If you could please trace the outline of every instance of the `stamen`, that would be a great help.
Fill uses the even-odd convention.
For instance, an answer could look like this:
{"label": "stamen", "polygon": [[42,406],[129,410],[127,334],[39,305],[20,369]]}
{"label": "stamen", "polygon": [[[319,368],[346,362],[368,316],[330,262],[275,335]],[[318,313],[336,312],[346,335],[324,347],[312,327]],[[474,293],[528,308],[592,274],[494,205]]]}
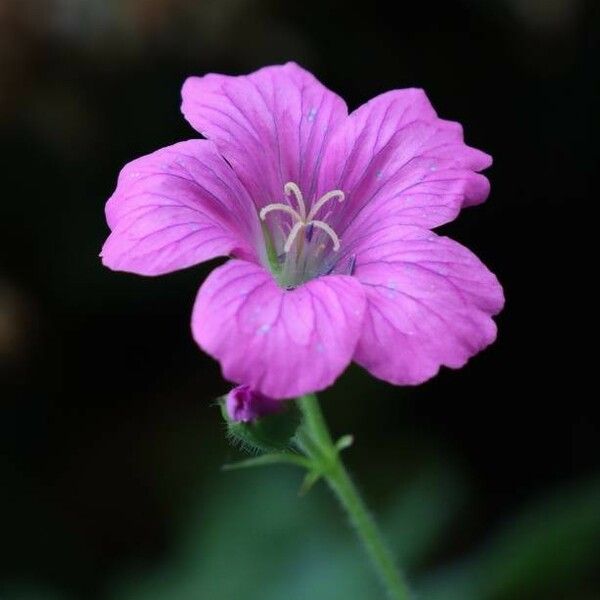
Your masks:
{"label": "stamen", "polygon": [[286,241],[284,247],[284,252],[287,253],[289,252],[298,233],[305,225],[305,223],[301,221],[297,221],[292,228]]}
{"label": "stamen", "polygon": [[310,224],[321,229],[329,235],[332,240],[333,244],[333,249],[337,252],[340,248],[340,239],[332,228],[326,223],[322,221],[318,220],[311,220]]}
{"label": "stamen", "polygon": [[306,207],[301,190],[297,184],[293,182],[287,182],[284,186],[284,191],[287,196],[293,194],[297,201],[300,211],[302,221],[306,221]]}
{"label": "stamen", "polygon": [[302,219],[298,212],[288,205],[281,203],[274,203],[266,206],[261,209],[259,213],[260,219],[264,221],[266,216],[269,212],[278,210],[283,211],[289,214],[296,220],[302,220]]}
{"label": "stamen", "polygon": [[[306,238],[308,242],[312,241],[315,226],[322,230],[331,238],[333,245],[333,250],[337,252],[340,248],[340,239],[332,228],[323,220],[315,220],[314,218],[320,209],[331,200],[337,198],[340,203],[346,198],[342,190],[333,190],[323,195],[313,206],[307,217],[306,212],[306,205],[300,189],[295,182],[287,182],[284,187],[285,195],[293,195],[296,199],[299,211],[286,204],[280,203],[268,204],[259,211],[259,218],[264,221],[269,213],[273,211],[283,211],[292,217],[292,224],[288,224],[289,230],[283,249],[285,253],[289,252],[301,229],[306,228]],[[320,244],[317,253],[325,248],[324,244]],[[332,212],[328,211],[325,218]],[[284,229],[279,223],[280,228]]]}
{"label": "stamen", "polygon": [[323,205],[327,203],[328,201],[337,197],[340,203],[344,201],[345,195],[343,191],[339,190],[333,190],[323,195],[312,207],[307,218],[307,221],[311,221],[316,215]]}

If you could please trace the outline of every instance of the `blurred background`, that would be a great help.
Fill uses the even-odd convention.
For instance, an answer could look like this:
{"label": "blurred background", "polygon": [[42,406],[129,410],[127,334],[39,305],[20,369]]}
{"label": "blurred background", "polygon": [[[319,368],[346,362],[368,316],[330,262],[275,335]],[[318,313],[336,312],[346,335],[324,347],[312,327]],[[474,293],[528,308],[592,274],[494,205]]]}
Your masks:
{"label": "blurred background", "polygon": [[237,74],[293,58],[355,106],[390,88],[423,86],[441,116],[464,124],[467,142],[494,155],[491,199],[442,230],[474,250],[504,283],[508,304],[499,318],[499,341],[458,372],[446,371],[419,389],[393,388],[352,367],[322,401],[335,434],[353,433],[357,443],[345,454],[422,600],[596,600],[600,598],[600,428],[585,379],[592,361],[581,340],[591,336],[585,280],[577,271],[584,221],[590,221],[591,176],[598,165],[598,3],[579,0],[448,0],[437,2],[302,0],[0,0],[0,137],[2,153],[0,215],[0,600],[226,600],[375,599],[383,597],[332,498],[319,486],[303,499],[297,495],[301,474],[288,467],[223,474],[219,466],[240,456],[226,441],[215,398],[229,389],[216,364],[193,344],[189,328],[190,310],[199,284],[214,264],[155,279],[115,273],[102,267],[97,254],[108,232],[102,211],[125,161],[196,134],[179,114],[180,86],[186,76],[210,71]]}

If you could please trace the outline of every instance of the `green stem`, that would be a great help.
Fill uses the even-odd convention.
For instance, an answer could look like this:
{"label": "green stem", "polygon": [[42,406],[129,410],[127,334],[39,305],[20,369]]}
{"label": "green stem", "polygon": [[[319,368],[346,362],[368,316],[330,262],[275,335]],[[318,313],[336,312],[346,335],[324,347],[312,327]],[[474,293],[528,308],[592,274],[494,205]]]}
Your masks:
{"label": "green stem", "polygon": [[409,600],[411,596],[407,586],[379,529],[347,471],[334,444],[316,396],[312,394],[300,397],[297,401],[304,417],[304,429],[299,440],[303,449],[314,462],[347,513],[351,522],[370,558],[391,599],[396,600]]}

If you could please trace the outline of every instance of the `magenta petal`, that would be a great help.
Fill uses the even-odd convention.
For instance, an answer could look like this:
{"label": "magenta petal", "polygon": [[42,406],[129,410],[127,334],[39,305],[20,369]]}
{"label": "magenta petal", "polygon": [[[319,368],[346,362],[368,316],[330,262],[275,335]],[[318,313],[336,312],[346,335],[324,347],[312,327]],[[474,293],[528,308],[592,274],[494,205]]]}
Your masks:
{"label": "magenta petal", "polygon": [[365,287],[367,302],[363,329],[354,359],[377,377],[395,384],[418,384],[434,376],[442,365],[458,369],[472,356],[494,341],[497,327],[491,317],[502,309],[504,300],[502,289],[494,275],[468,250],[452,240],[418,228],[398,228],[381,237],[371,247],[363,249],[357,260],[355,274]]}
{"label": "magenta petal", "polygon": [[241,256],[253,256],[252,241],[259,235],[260,227],[254,206],[232,169],[218,153],[213,143],[203,140],[189,140],[160,150],[131,162],[121,172],[116,190],[106,205],[107,220],[112,231],[102,250],[103,263],[110,268],[146,275],[156,275],[184,268],[212,258],[234,252]]}
{"label": "magenta petal", "polygon": [[296,289],[288,291],[278,287],[271,274],[256,264],[238,260],[231,260],[211,273],[199,291],[193,312],[192,327],[195,340],[207,352],[220,361],[225,378],[242,383],[272,398],[289,398],[323,389],[332,384],[351,361],[361,329],[365,303],[364,290],[356,279],[346,276],[329,276],[313,280]]}
{"label": "magenta petal", "polygon": [[280,411],[284,408],[285,403],[275,399],[266,396],[254,390],[249,385],[241,385],[234,388],[227,394],[225,404],[228,416],[231,421],[245,423],[254,421],[264,416]]}
{"label": "magenta petal", "polygon": [[311,74],[292,62],[282,66],[267,67],[245,76],[229,76],[210,74],[203,77],[191,77],[184,83],[182,112],[195,129],[214,142],[244,183],[259,207],[281,200],[285,183],[292,181],[298,184],[308,198],[314,189],[323,151],[332,132],[347,116],[347,109],[343,100],[325,87]]}
{"label": "magenta petal", "polygon": [[343,126],[336,131],[327,149],[320,177],[320,189],[342,189],[347,194],[345,203],[336,216],[334,227],[349,243],[357,232],[381,221],[382,217],[403,225],[416,225],[426,228],[436,227],[455,218],[461,207],[483,201],[489,193],[489,183],[485,177],[476,172],[491,165],[491,159],[487,154],[464,145],[461,125],[439,119],[422,89],[407,89],[389,92],[375,98],[352,113]]}

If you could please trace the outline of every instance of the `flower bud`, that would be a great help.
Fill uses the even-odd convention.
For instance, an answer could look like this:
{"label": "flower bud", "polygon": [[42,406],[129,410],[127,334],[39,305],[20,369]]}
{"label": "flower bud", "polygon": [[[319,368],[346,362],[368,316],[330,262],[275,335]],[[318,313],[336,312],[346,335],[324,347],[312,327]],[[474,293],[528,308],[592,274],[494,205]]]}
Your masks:
{"label": "flower bud", "polygon": [[221,408],[223,416],[227,423],[228,435],[233,443],[251,451],[266,452],[280,451],[289,448],[301,420],[301,416],[295,403],[270,398],[254,390],[247,385],[241,385],[230,391],[221,401]]}
{"label": "flower bud", "polygon": [[246,423],[254,421],[268,414],[282,411],[283,403],[263,395],[259,392],[253,390],[247,385],[242,385],[233,389],[227,394],[225,402],[228,417],[230,421]]}

